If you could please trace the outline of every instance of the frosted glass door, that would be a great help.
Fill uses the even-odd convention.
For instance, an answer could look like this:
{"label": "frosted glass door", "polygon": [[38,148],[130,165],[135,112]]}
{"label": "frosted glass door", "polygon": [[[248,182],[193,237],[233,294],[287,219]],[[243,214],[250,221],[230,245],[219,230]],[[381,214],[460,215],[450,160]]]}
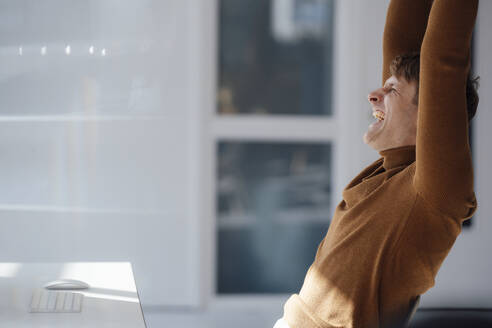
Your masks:
{"label": "frosted glass door", "polygon": [[198,257],[190,209],[194,207],[193,196],[197,181],[190,179],[196,160],[195,114],[199,110],[190,106],[189,38],[190,20],[188,1],[179,0],[160,1],[156,0],[49,0],[1,0],[0,5],[0,187],[0,261],[132,261],[143,305],[192,305],[198,302],[198,271],[194,257]]}

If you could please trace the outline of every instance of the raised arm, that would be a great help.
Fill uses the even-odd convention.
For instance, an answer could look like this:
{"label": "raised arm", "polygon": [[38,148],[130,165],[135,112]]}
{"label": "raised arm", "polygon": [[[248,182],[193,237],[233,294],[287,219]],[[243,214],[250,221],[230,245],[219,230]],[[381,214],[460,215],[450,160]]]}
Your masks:
{"label": "raised arm", "polygon": [[421,51],[420,85],[416,153],[416,171],[414,184],[418,192],[430,203],[455,218],[464,218],[470,216],[477,207],[473,187],[473,171],[468,136],[468,128],[466,104],[466,83],[470,65],[470,46],[479,0],[435,0],[430,13],[428,25]]}
{"label": "raised arm", "polygon": [[392,0],[389,4],[383,38],[383,67],[382,84],[390,77],[389,69],[391,61],[398,55],[405,54],[417,51],[420,51],[422,42],[426,29],[429,14],[432,4],[432,0]]}

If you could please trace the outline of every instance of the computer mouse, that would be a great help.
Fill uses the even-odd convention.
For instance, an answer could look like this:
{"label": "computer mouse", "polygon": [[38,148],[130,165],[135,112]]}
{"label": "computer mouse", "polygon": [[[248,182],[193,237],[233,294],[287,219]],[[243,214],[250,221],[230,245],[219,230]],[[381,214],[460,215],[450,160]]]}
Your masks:
{"label": "computer mouse", "polygon": [[48,283],[44,285],[44,288],[52,290],[75,290],[88,289],[90,286],[86,283],[82,281],[78,280],[70,279],[60,279]]}

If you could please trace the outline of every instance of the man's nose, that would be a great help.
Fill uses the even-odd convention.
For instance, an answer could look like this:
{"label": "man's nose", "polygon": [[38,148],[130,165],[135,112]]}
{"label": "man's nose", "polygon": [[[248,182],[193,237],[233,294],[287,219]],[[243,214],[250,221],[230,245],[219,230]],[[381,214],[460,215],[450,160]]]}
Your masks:
{"label": "man's nose", "polygon": [[368,96],[368,101],[371,103],[377,103],[381,101],[383,96],[382,95],[381,93],[377,91],[372,91]]}

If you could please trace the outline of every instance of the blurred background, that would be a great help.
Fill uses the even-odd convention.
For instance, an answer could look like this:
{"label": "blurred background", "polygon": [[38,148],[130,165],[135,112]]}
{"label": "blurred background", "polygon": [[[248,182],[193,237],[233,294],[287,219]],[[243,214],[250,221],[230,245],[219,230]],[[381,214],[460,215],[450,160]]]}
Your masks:
{"label": "blurred background", "polygon": [[[131,261],[148,327],[271,327],[282,315],[285,300],[299,289],[346,184],[362,169],[380,156],[362,142],[362,136],[373,119],[365,95],[381,84],[383,27],[389,0],[127,0],[0,0],[0,262]],[[490,327],[488,308],[492,308],[491,219],[492,154],[488,142],[492,136],[490,102],[492,70],[488,60],[492,51],[492,22],[486,18],[492,11],[492,2],[481,1],[472,57],[475,71],[481,77],[480,104],[471,132],[479,210],[463,231],[439,273],[435,287],[423,296],[416,323],[444,316],[474,316]]]}

